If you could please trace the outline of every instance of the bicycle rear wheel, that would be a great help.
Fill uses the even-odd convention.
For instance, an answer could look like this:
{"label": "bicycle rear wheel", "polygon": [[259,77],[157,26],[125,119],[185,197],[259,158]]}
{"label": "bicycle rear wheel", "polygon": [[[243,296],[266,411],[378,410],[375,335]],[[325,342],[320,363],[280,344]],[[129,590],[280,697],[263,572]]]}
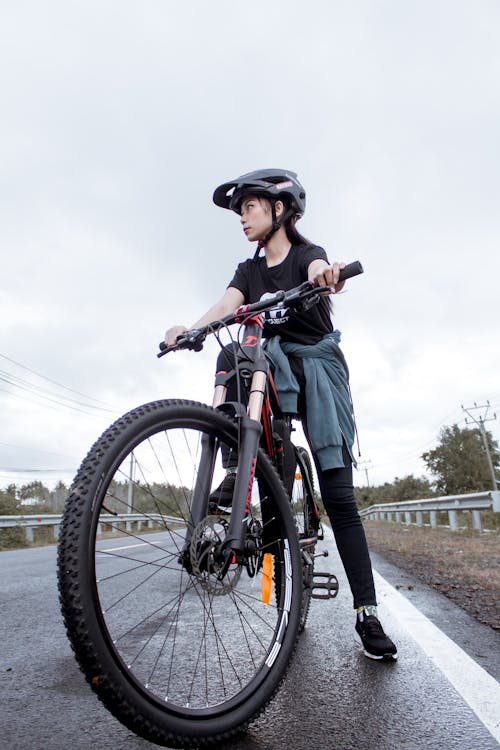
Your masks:
{"label": "bicycle rear wheel", "polygon": [[[296,529],[284,488],[268,458],[259,451],[247,531],[247,554],[234,557],[226,571],[215,556],[216,544],[223,538],[230,516],[195,516],[192,500],[195,486],[208,496],[224,474],[220,454],[238,453],[238,429],[232,420],[218,410],[190,401],[157,401],[131,411],[110,427],[90,450],[73,483],[62,522],[58,555],[59,592],[67,631],[79,663],[94,691],[118,719],[139,735],[159,744],[183,747],[222,741],[249,723],[269,701],[282,680],[295,647],[300,622],[302,565]],[[276,596],[264,597],[261,591],[263,554],[271,553]]]}
{"label": "bicycle rear wheel", "polygon": [[303,588],[299,632],[303,632],[310,609],[315,559],[315,550],[320,522],[318,510],[314,498],[314,487],[311,461],[307,450],[300,446],[295,446],[296,469],[291,496],[291,504],[299,535],[299,542],[301,549],[303,569]]}

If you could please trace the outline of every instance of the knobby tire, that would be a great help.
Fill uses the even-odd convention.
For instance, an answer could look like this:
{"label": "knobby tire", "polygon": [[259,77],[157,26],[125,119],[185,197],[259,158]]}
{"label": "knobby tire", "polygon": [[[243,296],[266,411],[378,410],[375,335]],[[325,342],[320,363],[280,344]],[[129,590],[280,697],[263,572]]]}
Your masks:
{"label": "knobby tire", "polygon": [[[227,740],[249,724],[269,702],[285,676],[301,625],[302,590],[302,564],[296,527],[284,487],[267,456],[259,450],[248,529],[253,557],[252,566],[233,559],[224,575],[213,553],[217,539],[223,537],[227,519],[210,516],[192,528],[190,506],[200,460],[209,445],[210,466],[209,491],[214,489],[224,474],[220,458],[221,446],[236,456],[238,448],[238,427],[230,417],[210,407],[190,401],[161,400],[136,408],[116,421],[91,448],[72,485],[62,521],[58,553],[58,580],[61,604],[67,632],[80,667],[97,696],[119,720],[137,734],[157,744],[178,747],[201,747]],[[275,595],[265,604],[261,595],[261,560],[265,551],[272,553]],[[138,516],[133,522],[120,522],[119,514],[132,511]],[[186,564],[186,540],[191,533],[190,558]]]}
{"label": "knobby tire", "polygon": [[[299,540],[311,539],[316,540],[318,532],[319,524],[314,498],[314,482],[311,461],[308,451],[300,446],[295,446],[296,463],[295,480],[292,492],[291,502],[299,535]],[[303,580],[302,602],[299,629],[300,633],[304,630],[310,609],[314,570],[316,541],[302,546]]]}

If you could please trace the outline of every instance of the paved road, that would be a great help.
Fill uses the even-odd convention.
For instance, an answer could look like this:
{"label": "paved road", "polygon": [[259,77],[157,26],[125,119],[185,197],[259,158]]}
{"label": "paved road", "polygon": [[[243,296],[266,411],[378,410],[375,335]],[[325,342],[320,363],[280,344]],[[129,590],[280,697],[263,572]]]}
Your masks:
{"label": "paved road", "polygon": [[[446,748],[450,750],[496,750],[500,745],[484,724],[492,723],[491,699],[496,696],[500,674],[500,635],[476,622],[456,606],[374,555],[374,565],[383,579],[377,577],[382,621],[399,645],[400,661],[393,665],[377,664],[364,658],[354,643],[351,601],[344,575],[339,575],[341,591],[335,602],[313,602],[309,623],[284,686],[264,715],[258,719],[242,739],[230,744],[231,750],[353,750],[362,746],[375,750],[412,750]],[[0,553],[0,625],[2,648],[0,656],[0,687],[2,724],[0,744],[4,750],[86,750],[92,748],[120,750],[149,750],[156,746],[131,734],[103,708],[88,687],[78,669],[65,636],[57,602],[55,546]],[[330,557],[321,565],[338,573],[340,569],[333,543],[329,541]]]}

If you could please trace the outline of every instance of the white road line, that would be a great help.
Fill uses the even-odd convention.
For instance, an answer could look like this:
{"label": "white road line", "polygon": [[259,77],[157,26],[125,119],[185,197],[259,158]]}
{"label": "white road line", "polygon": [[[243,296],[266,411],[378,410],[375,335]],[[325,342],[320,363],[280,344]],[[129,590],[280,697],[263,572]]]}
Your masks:
{"label": "white road line", "polygon": [[104,553],[114,552],[129,549],[145,546],[161,544],[161,541],[156,541],[152,540],[144,543],[131,544],[127,545],[122,545],[118,547],[110,548],[102,548],[97,550],[97,552]]}
{"label": "white road line", "polygon": [[390,616],[397,620],[444,675],[496,740],[500,743],[500,684],[425,616],[407,599],[374,570],[374,575],[379,603],[390,611]]}

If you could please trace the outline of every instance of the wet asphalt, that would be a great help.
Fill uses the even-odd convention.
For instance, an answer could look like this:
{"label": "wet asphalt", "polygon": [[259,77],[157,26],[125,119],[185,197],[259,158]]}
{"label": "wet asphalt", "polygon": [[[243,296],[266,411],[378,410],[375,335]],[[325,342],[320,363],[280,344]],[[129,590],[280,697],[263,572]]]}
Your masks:
{"label": "wet asphalt", "polygon": [[[341,587],[337,599],[330,602],[313,601],[307,625],[284,685],[267,710],[251,726],[241,738],[223,746],[232,750],[349,750],[364,748],[371,750],[495,750],[500,746],[442,673],[428,659],[409,631],[399,626],[381,606],[380,613],[384,626],[399,646],[399,662],[387,665],[365,659],[354,641],[352,600],[332,540],[328,541],[330,557],[318,561],[317,567],[337,573]],[[88,687],[73,658],[60,616],[56,586],[56,547],[0,552],[0,678],[1,722],[0,747],[4,750],[108,750],[146,750],[158,747],[132,734],[108,713]],[[500,679],[500,634],[479,623],[446,599],[373,553],[374,568],[496,679]]]}

